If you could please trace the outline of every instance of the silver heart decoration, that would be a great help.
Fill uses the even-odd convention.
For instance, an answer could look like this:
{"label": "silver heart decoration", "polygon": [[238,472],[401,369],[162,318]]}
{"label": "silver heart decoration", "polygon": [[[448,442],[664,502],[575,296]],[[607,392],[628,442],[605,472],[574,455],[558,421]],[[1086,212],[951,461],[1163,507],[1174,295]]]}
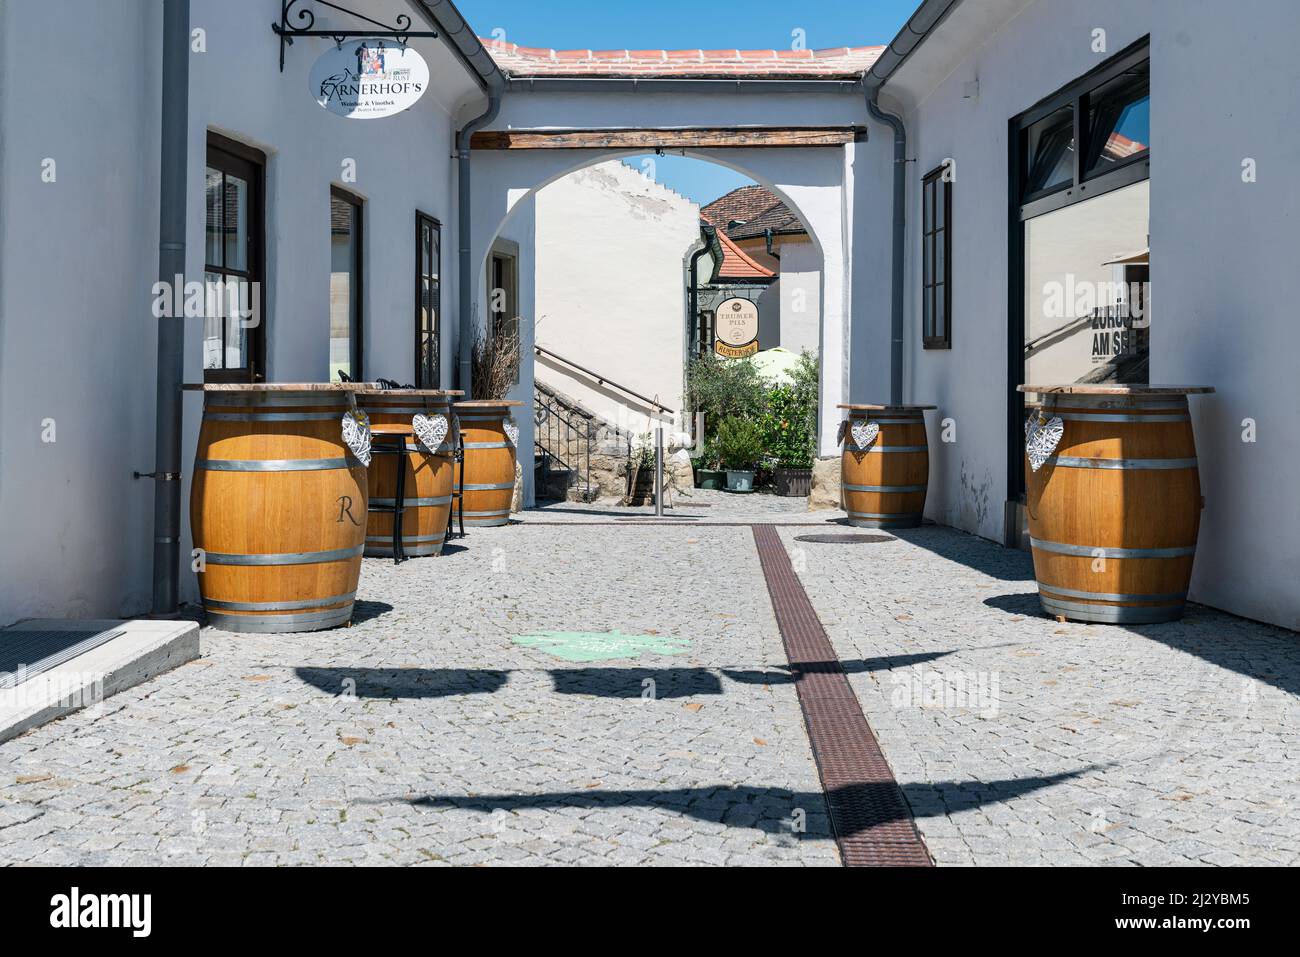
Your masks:
{"label": "silver heart decoration", "polygon": [[1025,430],[1026,434],[1026,451],[1033,471],[1037,472],[1056,449],[1063,435],[1063,420],[1057,415],[1048,420],[1040,413],[1026,420]]}
{"label": "silver heart decoration", "polygon": [[507,421],[504,425],[504,430],[511,445],[518,447],[519,431],[518,426],[512,421]]}
{"label": "silver heart decoration", "polygon": [[439,414],[428,416],[418,412],[412,419],[413,430],[421,443],[430,453],[437,453],[449,431],[449,422],[446,416]]}
{"label": "silver heart decoration", "polygon": [[369,419],[366,412],[359,410],[345,412],[342,418],[342,436],[344,441],[355,456],[364,466],[368,467],[371,461],[371,432]]}
{"label": "silver heart decoration", "polygon": [[852,424],[851,431],[854,442],[858,449],[865,450],[875,441],[878,436],[880,427],[878,422],[871,421],[859,421]]}

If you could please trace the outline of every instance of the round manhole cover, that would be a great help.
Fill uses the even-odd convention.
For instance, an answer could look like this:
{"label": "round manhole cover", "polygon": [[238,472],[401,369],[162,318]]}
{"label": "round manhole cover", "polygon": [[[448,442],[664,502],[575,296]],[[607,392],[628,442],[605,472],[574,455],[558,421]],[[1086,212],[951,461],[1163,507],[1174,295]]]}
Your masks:
{"label": "round manhole cover", "polygon": [[812,534],[808,535],[796,536],[796,541],[812,543],[839,544],[858,544],[886,542],[895,540],[892,536],[880,534]]}

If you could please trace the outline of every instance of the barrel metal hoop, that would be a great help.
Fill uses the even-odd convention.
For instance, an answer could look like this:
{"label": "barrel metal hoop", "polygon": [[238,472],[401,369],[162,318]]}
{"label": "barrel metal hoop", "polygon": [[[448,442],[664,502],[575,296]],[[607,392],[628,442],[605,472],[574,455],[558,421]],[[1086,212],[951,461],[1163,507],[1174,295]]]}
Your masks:
{"label": "barrel metal hoop", "polygon": [[464,449],[485,449],[508,448],[512,447],[511,443],[505,442],[464,442]]}
{"label": "barrel metal hoop", "polygon": [[467,517],[502,516],[510,514],[507,508],[482,511],[466,510],[463,514]]}
{"label": "barrel metal hoop", "polygon": [[1190,421],[1190,415],[1171,415],[1167,416],[1134,414],[1074,412],[1058,412],[1057,415],[1065,421],[1098,422],[1151,423],[1177,423]]}
{"label": "barrel metal hoop", "polygon": [[236,611],[286,611],[320,607],[354,601],[357,592],[353,592],[327,597],[285,602],[251,602],[229,601],[205,598],[203,602],[204,607],[210,609]]}
{"label": "barrel metal hoop", "polygon": [[845,484],[841,487],[846,491],[857,492],[870,492],[890,494],[909,494],[927,491],[928,485],[881,486]]}
{"label": "barrel metal hoop", "polygon": [[1184,601],[1161,605],[1137,606],[1083,604],[1053,599],[1040,593],[1040,604],[1047,613],[1073,619],[1111,624],[1147,624],[1171,621],[1182,617],[1185,607]]}
{"label": "barrel metal hoop", "polygon": [[1091,592],[1065,588],[1039,581],[1038,586],[1040,590],[1070,598],[1087,599],[1097,601],[1166,603],[1171,602],[1185,602],[1188,592],[1148,594],[1134,594]]}
{"label": "barrel metal hoop", "polygon": [[249,392],[246,393],[233,393],[211,394],[205,404],[206,409],[217,409],[231,407],[266,406],[298,406],[337,407],[341,411],[347,409],[350,404],[346,395],[323,393],[316,394],[306,393],[292,393],[288,394]]}
{"label": "barrel metal hoop", "polygon": [[919,520],[923,517],[921,513],[882,513],[858,512],[850,510],[846,510],[847,515],[853,518],[894,520]]}
{"label": "barrel metal hoop", "polygon": [[1095,547],[1053,542],[1030,537],[1031,547],[1047,552],[1080,557],[1124,558],[1146,558],[1161,559],[1187,557],[1195,554],[1196,546],[1160,548],[1137,548]]}
{"label": "barrel metal hoop", "polygon": [[234,615],[213,611],[208,613],[209,624],[221,630],[234,632],[273,633],[320,630],[344,624],[352,618],[354,606],[350,604],[342,608],[315,613],[272,615]]}
{"label": "barrel metal hoop", "polygon": [[1197,468],[1197,458],[1167,459],[1124,459],[1094,458],[1067,456],[1053,456],[1046,461],[1058,467],[1121,470],[1176,470]]}
{"label": "barrel metal hoop", "polygon": [[[403,535],[401,541],[405,544],[441,543],[444,539],[445,533],[436,533],[422,536]],[[367,548],[374,545],[386,545],[391,547],[392,535],[379,535],[366,538]]]}
{"label": "barrel metal hoop", "polygon": [[1139,412],[1156,411],[1173,411],[1186,412],[1188,408],[1187,398],[1173,399],[1167,396],[1142,397],[1133,395],[1127,396],[1089,395],[1065,395],[1053,394],[1046,397],[1042,404],[1045,409],[1072,408],[1082,408]]}
{"label": "barrel metal hoop", "polygon": [[204,552],[204,561],[210,565],[259,566],[275,566],[313,564],[347,560],[359,556],[365,546],[359,545],[353,547],[323,551],[295,553],[245,554]]}
{"label": "barrel metal hoop", "polygon": [[404,415],[425,414],[431,411],[440,412],[446,415],[446,405],[440,406],[432,405],[427,407],[415,406],[394,406],[372,405],[364,401],[359,404],[363,411],[372,416],[379,415]]}
{"label": "barrel metal hoop", "polygon": [[[462,485],[462,491],[497,491],[510,489],[514,489],[514,482],[508,483],[484,484],[473,484],[467,483]],[[466,514],[472,514],[467,511]]]}
{"label": "barrel metal hoop", "polygon": [[[448,505],[452,502],[452,495],[439,497],[403,498],[404,507],[430,507]],[[396,506],[396,498],[369,498],[370,506],[368,510],[374,512],[382,509],[386,513]]]}
{"label": "barrel metal hoop", "polygon": [[196,461],[196,470],[243,472],[281,472],[335,470],[361,466],[360,461],[350,457],[342,458],[294,460],[223,460],[202,459]]}
{"label": "barrel metal hoop", "polygon": [[862,450],[854,450],[870,453],[913,453],[928,452],[928,445],[906,445],[884,446],[878,445],[873,443],[868,449]]}
{"label": "barrel metal hoop", "polygon": [[238,422],[296,422],[319,421],[338,421],[341,415],[336,412],[293,412],[271,413],[242,413],[204,412],[203,421]]}

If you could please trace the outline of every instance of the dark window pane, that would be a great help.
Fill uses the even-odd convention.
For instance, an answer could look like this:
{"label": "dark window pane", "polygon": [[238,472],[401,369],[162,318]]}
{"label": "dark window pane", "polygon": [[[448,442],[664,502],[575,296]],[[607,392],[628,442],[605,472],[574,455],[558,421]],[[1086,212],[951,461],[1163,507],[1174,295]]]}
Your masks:
{"label": "dark window pane", "polygon": [[225,198],[223,206],[224,266],[230,270],[248,271],[249,184],[241,178],[226,173],[224,190]]}
{"label": "dark window pane", "polygon": [[940,181],[935,185],[936,193],[936,198],[934,220],[934,228],[940,230],[944,228],[947,220],[946,211],[948,196],[947,184]]}
{"label": "dark window pane", "polygon": [[1028,195],[1073,181],[1073,160],[1075,147],[1073,133],[1073,106],[1065,106],[1031,125],[1026,131],[1024,165],[1026,172],[1024,193]]}
{"label": "dark window pane", "polygon": [[205,252],[205,264],[216,266],[222,266],[222,242],[221,237],[223,228],[221,195],[222,187],[222,172],[208,166],[205,177],[206,231]]}

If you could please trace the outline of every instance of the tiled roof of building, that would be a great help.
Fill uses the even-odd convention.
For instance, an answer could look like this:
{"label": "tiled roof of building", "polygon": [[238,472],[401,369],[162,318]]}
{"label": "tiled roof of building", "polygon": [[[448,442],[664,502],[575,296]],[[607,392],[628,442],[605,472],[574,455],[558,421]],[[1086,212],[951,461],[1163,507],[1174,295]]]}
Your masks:
{"label": "tiled roof of building", "polygon": [[638,77],[800,79],[855,79],[869,69],[884,50],[884,46],[840,47],[817,50],[558,50],[526,47],[484,39],[484,45],[503,73],[512,78],[539,77],[601,77],[624,78]]}
{"label": "tiled roof of building", "polygon": [[722,253],[722,261],[715,269],[714,280],[750,280],[773,279],[777,276],[774,271],[761,265],[746,253],[722,230],[718,230],[716,234]]}
{"label": "tiled roof of building", "polygon": [[779,234],[801,233],[806,231],[802,223],[789,207],[767,188],[759,185],[753,185],[738,188],[701,208],[701,216],[712,225],[726,232],[733,240],[762,236],[768,228]]}

